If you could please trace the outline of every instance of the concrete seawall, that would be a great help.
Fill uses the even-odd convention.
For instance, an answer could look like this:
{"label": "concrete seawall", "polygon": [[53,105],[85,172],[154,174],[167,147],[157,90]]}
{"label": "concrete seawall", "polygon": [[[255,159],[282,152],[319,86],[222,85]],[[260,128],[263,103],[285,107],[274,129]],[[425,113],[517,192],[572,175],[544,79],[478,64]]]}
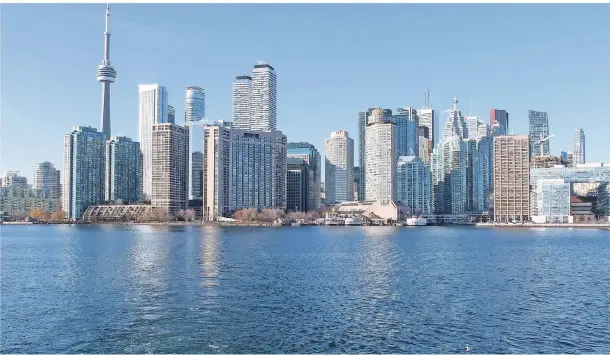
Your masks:
{"label": "concrete seawall", "polygon": [[483,223],[479,223],[475,225],[478,227],[507,228],[567,228],[581,228],[604,229],[610,229],[610,223],[584,224],[571,224],[567,223],[563,224],[495,224]]}

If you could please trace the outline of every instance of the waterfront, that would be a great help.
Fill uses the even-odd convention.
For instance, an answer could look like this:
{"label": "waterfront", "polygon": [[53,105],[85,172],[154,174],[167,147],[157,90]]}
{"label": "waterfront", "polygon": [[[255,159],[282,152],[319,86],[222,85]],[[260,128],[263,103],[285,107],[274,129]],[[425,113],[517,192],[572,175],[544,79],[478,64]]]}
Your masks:
{"label": "waterfront", "polygon": [[186,226],[32,225],[0,227],[2,285],[2,353],[291,353],[463,353],[467,343],[474,353],[610,353],[610,231],[585,229],[523,229],[456,227],[373,227],[231,228]]}

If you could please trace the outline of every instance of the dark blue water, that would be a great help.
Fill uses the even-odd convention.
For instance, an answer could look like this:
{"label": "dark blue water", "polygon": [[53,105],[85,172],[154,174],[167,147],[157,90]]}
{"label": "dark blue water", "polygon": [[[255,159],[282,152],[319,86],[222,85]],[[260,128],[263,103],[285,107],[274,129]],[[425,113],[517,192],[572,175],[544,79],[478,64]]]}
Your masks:
{"label": "dark blue water", "polygon": [[349,227],[254,228],[81,226],[2,226],[1,231],[1,352],[6,353],[320,353],[464,353],[468,343],[474,353],[610,353],[610,232],[598,230],[520,229]]}

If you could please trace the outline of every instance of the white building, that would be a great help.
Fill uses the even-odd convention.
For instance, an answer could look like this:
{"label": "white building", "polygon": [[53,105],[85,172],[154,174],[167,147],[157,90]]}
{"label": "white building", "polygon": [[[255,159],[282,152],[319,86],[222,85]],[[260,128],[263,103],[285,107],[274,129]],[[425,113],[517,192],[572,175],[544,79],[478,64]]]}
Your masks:
{"label": "white building", "polygon": [[576,164],[586,164],[585,157],[585,136],[584,132],[581,128],[577,128],[574,134],[573,160],[573,165],[576,166]]}
{"label": "white building", "polygon": [[[424,138],[430,139],[432,147],[434,147],[436,143],[435,131],[434,114],[434,110],[430,108],[422,108],[417,110],[417,115],[419,119],[419,127],[428,127],[428,136]],[[420,133],[420,137],[422,136]]]}
{"label": "white building", "polygon": [[368,118],[365,130],[365,147],[364,151],[365,155],[365,201],[390,201],[395,200],[395,182],[397,155],[397,134],[392,117],[388,117],[385,110],[379,109],[374,109]]}
{"label": "white building", "polygon": [[565,182],[563,179],[542,179],[537,181],[536,188],[537,216],[532,216],[532,220],[536,222],[563,223],[568,222],[570,214],[570,183]]}
{"label": "white building", "polygon": [[231,212],[231,139],[231,129],[220,125],[209,125],[204,128],[204,137],[205,143],[203,149],[203,212],[204,220],[209,221],[214,221],[220,216],[224,216]]}
{"label": "white building", "polygon": [[107,138],[105,134],[90,127],[76,126],[71,133],[64,136],[63,159],[62,209],[66,214],[66,218],[77,220],[81,219],[84,212],[89,206],[103,203],[105,198],[105,188],[104,184],[105,172],[105,147]]}
{"label": "white building", "polygon": [[237,76],[233,84],[232,95],[233,117],[233,127],[239,129],[249,129],[252,125],[252,106],[251,102],[252,96],[252,77],[247,75]]}
{"label": "white building", "polygon": [[448,119],[444,128],[443,138],[447,138],[453,135],[457,135],[459,138],[463,139],[467,138],[467,127],[461,112],[457,107],[458,102],[457,98],[454,98],[453,103],[453,108],[454,109],[450,110]]}
{"label": "white building", "polygon": [[349,137],[348,132],[343,130],[333,132],[325,142],[325,203],[330,204],[340,202],[353,200],[354,193],[353,188],[354,148],[354,143],[353,139]]}
{"label": "white building", "polygon": [[397,193],[397,200],[402,204],[408,207],[412,214],[429,214],[432,212],[431,205],[432,200],[431,195],[431,173],[429,168],[419,157],[413,156],[402,156],[398,158],[397,167],[397,178],[396,176],[397,185],[396,189]]}
{"label": "white building", "polygon": [[201,121],[205,118],[205,92],[202,88],[195,86],[188,86],[185,91],[185,123]]}
{"label": "white building", "polygon": [[150,200],[152,193],[152,128],[154,124],[169,122],[169,114],[167,89],[163,86],[156,84],[139,85],[139,107],[138,138],[142,155],[143,168],[142,171],[143,199]]}
{"label": "white building", "polygon": [[253,208],[286,208],[287,191],[286,138],[280,131],[266,132],[235,129],[216,124],[205,127],[203,200],[205,220],[213,221],[220,217],[238,209]]}
{"label": "white building", "polygon": [[276,92],[276,74],[273,67],[264,62],[260,62],[254,66],[252,73],[251,116],[252,122],[250,129],[257,131],[275,131],[277,123],[276,106],[277,99]]}
{"label": "white building", "polygon": [[60,171],[54,167],[53,163],[47,162],[42,162],[37,164],[34,170],[33,175],[33,188],[42,190],[46,193],[49,198],[59,199],[61,195],[61,188]]}
{"label": "white building", "polygon": [[170,216],[175,216],[178,211],[187,209],[188,200],[188,140],[189,136],[188,127],[181,126],[169,123],[160,123],[152,125],[152,164],[151,168],[152,172],[151,187],[152,187],[151,202],[151,206],[165,209]]}

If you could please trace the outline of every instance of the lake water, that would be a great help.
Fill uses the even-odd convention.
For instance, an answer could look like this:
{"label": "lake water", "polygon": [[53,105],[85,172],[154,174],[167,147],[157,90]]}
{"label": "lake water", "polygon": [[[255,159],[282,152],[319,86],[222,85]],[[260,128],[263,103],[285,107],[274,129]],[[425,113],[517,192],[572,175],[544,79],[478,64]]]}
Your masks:
{"label": "lake water", "polygon": [[536,229],[494,229],[469,227],[307,227],[293,228],[106,226],[1,226],[1,353],[464,353],[467,343],[475,353],[610,353],[610,231],[604,230]]}

